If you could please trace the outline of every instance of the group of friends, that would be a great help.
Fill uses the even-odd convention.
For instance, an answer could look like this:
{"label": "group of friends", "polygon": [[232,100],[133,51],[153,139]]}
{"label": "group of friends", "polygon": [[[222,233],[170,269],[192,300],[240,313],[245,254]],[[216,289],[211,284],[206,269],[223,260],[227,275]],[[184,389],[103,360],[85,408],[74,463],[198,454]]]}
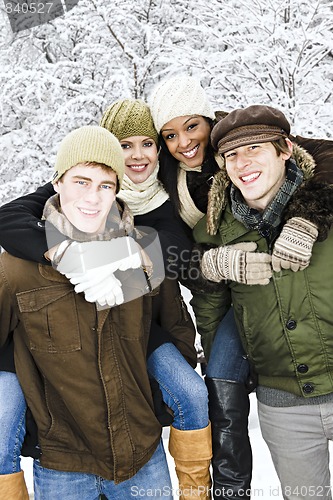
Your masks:
{"label": "group of friends", "polygon": [[[34,493],[35,500],[76,500],[148,498],[175,498],[161,436],[162,426],[170,426],[169,450],[175,464],[180,499],[251,499],[252,454],[248,431],[249,393],[255,388],[261,432],[269,448],[285,499],[331,498],[328,445],[333,436],[333,275],[333,192],[332,181],[333,141],[291,135],[290,124],[282,111],[267,105],[254,105],[228,112],[214,111],[198,79],[183,75],[163,79],[153,90],[147,103],[137,99],[118,99],[105,110],[99,125],[85,125],[69,133],[58,146],[52,182],[0,207],[0,244],[5,250],[0,257],[0,497],[9,500],[29,498],[20,463],[21,454],[33,457]],[[203,377],[197,372],[196,329],[200,335],[207,365]],[[179,282],[191,290],[196,327],[182,297]]]}

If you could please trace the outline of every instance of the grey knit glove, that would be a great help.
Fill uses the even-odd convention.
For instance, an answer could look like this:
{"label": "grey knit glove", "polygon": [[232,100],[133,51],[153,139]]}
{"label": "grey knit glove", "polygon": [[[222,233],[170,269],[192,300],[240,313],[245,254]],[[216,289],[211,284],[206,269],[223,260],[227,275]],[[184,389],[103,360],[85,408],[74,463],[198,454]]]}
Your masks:
{"label": "grey knit glove", "polygon": [[264,253],[255,253],[257,246],[255,242],[246,242],[238,244],[210,249],[203,254],[201,265],[201,270],[204,277],[210,281],[219,282],[223,280],[229,280],[248,285],[267,285],[272,275],[271,260],[271,255]]}
{"label": "grey knit glove", "polygon": [[313,245],[318,236],[318,229],[314,224],[300,217],[293,217],[285,224],[273,247],[272,260],[272,266],[274,271],[278,272],[282,269],[290,269],[295,272],[304,269],[309,265],[311,257]]}

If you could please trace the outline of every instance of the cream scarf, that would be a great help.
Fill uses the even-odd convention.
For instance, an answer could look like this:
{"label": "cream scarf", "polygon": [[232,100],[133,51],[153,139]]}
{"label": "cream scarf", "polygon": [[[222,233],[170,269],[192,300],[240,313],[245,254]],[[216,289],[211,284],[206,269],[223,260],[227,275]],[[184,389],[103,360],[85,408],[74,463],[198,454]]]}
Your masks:
{"label": "cream scarf", "polygon": [[192,229],[196,224],[204,215],[196,206],[193,201],[191,197],[190,193],[188,189],[186,177],[186,172],[189,171],[201,172],[203,167],[199,166],[194,168],[187,167],[184,163],[180,162],[179,164],[177,182],[177,188],[179,196],[180,204],[180,216],[185,223]]}
{"label": "cream scarf", "polygon": [[[192,229],[197,223],[205,214],[198,209],[194,203],[189,192],[186,179],[186,171],[202,172],[202,165],[194,168],[187,167],[183,162],[179,162],[177,187],[179,196],[180,204],[180,215],[183,221]],[[215,152],[215,160],[218,164],[219,168],[223,167],[224,163],[219,154]]]}
{"label": "cream scarf", "polygon": [[144,182],[136,184],[131,181],[129,177],[125,174],[122,183],[122,187],[117,196],[127,204],[131,210],[134,216],[137,215],[142,215],[148,213],[164,204],[169,198],[167,193],[160,182],[157,178],[159,168],[158,164],[155,169],[149,177]]}

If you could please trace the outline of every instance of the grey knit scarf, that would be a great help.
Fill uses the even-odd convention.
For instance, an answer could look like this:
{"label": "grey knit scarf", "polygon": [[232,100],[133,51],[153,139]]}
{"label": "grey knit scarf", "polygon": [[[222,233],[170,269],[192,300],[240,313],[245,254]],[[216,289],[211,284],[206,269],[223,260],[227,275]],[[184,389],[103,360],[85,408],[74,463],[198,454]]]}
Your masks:
{"label": "grey knit scarf", "polygon": [[287,163],[287,167],[286,178],[284,182],[274,198],[262,213],[255,209],[251,208],[246,204],[242,195],[239,189],[232,185],[230,190],[231,204],[232,212],[235,218],[245,225],[246,228],[253,230],[258,230],[259,234],[266,238],[273,238],[281,222],[283,210],[295,191],[303,181],[303,174],[302,170],[298,168],[294,160],[290,159]]}

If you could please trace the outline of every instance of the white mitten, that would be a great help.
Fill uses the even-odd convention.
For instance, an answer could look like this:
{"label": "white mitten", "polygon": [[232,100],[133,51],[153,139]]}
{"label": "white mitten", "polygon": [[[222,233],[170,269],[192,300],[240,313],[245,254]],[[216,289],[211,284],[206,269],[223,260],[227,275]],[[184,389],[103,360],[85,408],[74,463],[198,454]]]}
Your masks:
{"label": "white mitten", "polygon": [[70,279],[73,273],[82,274],[87,271],[99,267],[108,266],[108,272],[114,272],[118,269],[122,271],[133,268],[138,268],[142,265],[141,248],[133,238],[127,236],[105,241],[75,242],[77,241],[68,242],[62,254],[60,259],[56,264],[56,269]]}
{"label": "white mitten", "polygon": [[142,259],[140,251],[136,251],[138,252],[134,254],[124,258],[118,261],[118,266],[117,270],[126,271],[124,270],[131,269],[136,269],[141,267],[142,265]]}
{"label": "white mitten", "polygon": [[[83,285],[80,279],[80,275],[73,276],[70,281],[75,285],[75,290],[77,293],[84,292],[85,298],[88,302],[95,302],[101,306],[110,306],[110,307],[124,303],[124,299],[121,282],[112,273],[105,273],[105,268],[103,275],[97,268],[97,272],[90,282],[91,286],[89,286],[89,282],[85,281]],[[84,275],[84,279],[88,273],[92,273],[94,271],[89,271]]]}
{"label": "white mitten", "polygon": [[74,241],[63,245],[61,257],[56,266],[56,269],[67,277],[75,287],[74,288],[76,293],[84,293],[85,297],[88,302],[95,302],[101,306],[111,306],[118,305],[124,302],[124,298],[121,282],[114,276],[114,272],[118,270],[123,271],[130,269],[140,268],[142,264],[141,248],[132,237],[120,237],[107,241],[95,241],[79,243]]}

